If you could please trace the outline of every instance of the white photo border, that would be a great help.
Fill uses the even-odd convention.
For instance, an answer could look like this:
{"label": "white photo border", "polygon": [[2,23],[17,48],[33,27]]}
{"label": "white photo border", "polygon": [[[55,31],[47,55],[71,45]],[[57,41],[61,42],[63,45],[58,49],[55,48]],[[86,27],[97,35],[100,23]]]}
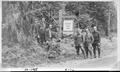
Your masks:
{"label": "white photo border", "polygon": [[[120,37],[119,39],[120,35],[120,30],[119,32],[120,26],[120,0],[33,0],[36,1],[114,1],[115,3],[116,8],[117,6],[117,54],[118,52],[117,57],[118,61],[116,62],[120,63],[120,43],[119,45],[120,41]],[[103,69],[99,68],[52,68],[54,69],[47,67],[49,68],[39,67],[34,67],[39,69],[36,70],[39,71],[65,71],[65,69],[70,69],[76,71],[80,70],[84,71],[85,70],[86,71],[93,70],[91,71],[96,70],[102,70],[100,71],[107,70],[115,70],[111,68],[103,68],[105,69],[101,68]],[[26,68],[2,68],[1,63],[2,65],[2,59],[1,61],[2,57],[2,29],[1,25],[2,27],[2,23],[0,26],[0,37],[1,35],[0,40],[0,71],[25,71]],[[1,24],[2,22],[2,1],[34,1],[32,0],[3,0],[1,1],[0,2],[0,15],[1,13],[0,18],[0,22]]]}

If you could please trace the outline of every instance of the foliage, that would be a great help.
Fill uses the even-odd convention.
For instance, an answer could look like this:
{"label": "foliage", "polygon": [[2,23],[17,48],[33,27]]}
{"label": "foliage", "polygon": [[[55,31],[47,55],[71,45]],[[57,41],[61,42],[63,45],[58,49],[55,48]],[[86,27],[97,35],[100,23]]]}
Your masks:
{"label": "foliage", "polygon": [[[54,21],[52,17],[52,15],[56,14],[56,12],[58,16],[58,11],[60,8],[59,2],[42,2],[34,1],[36,2],[29,1],[25,2],[27,1],[14,1],[6,2],[8,1],[4,2],[4,0],[2,4],[3,6],[3,26],[7,28],[9,32],[9,33],[7,33],[6,33],[7,35],[4,35],[7,36],[8,36],[8,35],[9,34],[9,36],[11,38],[7,38],[11,40],[12,38],[16,38],[15,40],[16,40],[21,43],[25,44],[29,39],[28,39],[29,37],[33,37],[33,38],[29,38],[32,39],[34,38],[35,33],[36,35],[37,33],[37,32],[40,26],[43,26],[43,23],[42,18],[44,17],[45,19],[46,27],[48,27],[50,23],[51,24],[55,26],[57,26],[57,25]],[[16,35],[16,37],[12,36],[10,36],[10,35],[14,35],[12,33],[14,32]],[[37,19],[37,24],[36,22]],[[7,37],[4,38],[5,39]],[[12,41],[14,42],[16,41],[14,41]],[[23,41],[25,42],[22,42]]]}
{"label": "foliage", "polygon": [[[113,24],[110,25],[115,24],[116,24],[116,20],[115,19],[117,18],[116,13],[116,9],[113,2],[68,2],[65,8],[65,9],[68,13],[72,13],[72,14],[77,16],[78,17],[78,21],[80,21],[84,26],[85,24],[84,23],[88,22],[88,24],[92,23],[93,25],[97,25],[99,30],[100,26],[102,26],[102,27],[101,31],[103,28],[107,35],[108,32],[107,30],[109,22],[109,21]],[[81,15],[89,15],[89,18],[82,20],[81,21],[82,16],[83,18],[85,17]],[[111,20],[110,20],[109,20],[109,12],[110,12]],[[92,18],[92,19],[90,22],[89,19]],[[87,21],[84,21],[85,20]]]}
{"label": "foliage", "polygon": [[[46,58],[51,57],[58,57],[63,56],[66,61],[67,57],[64,55],[68,55],[73,53],[74,55],[74,48],[70,47],[69,43],[70,44],[72,44],[73,40],[72,39],[67,37],[68,39],[65,38],[65,40],[63,39],[59,41],[61,41],[60,43],[62,44],[54,44],[58,42],[50,42],[48,46],[50,46],[48,50],[49,51],[46,51],[47,45],[45,45],[46,48],[43,47],[43,48],[35,41],[35,37],[38,32],[38,30],[46,24],[46,30],[50,24],[53,25],[52,34],[53,34],[57,37],[58,37],[56,31],[57,33],[57,27],[59,27],[59,24],[54,21],[56,20],[52,17],[55,16],[59,16],[59,10],[63,8],[64,4],[66,5],[65,8],[66,13],[69,15],[74,15],[77,17],[76,24],[76,25],[82,27],[80,28],[84,28],[88,26],[97,25],[99,30],[102,30],[102,33],[106,32],[107,34],[108,22],[109,18],[109,14],[110,12],[111,20],[111,27],[115,25],[117,21],[116,17],[116,10],[112,2],[61,2],[57,1],[53,2],[45,1],[2,1],[2,62],[3,60],[2,64],[6,66],[15,67],[31,66],[35,66],[41,63],[44,63],[48,61],[49,59]],[[45,21],[41,20],[45,17]],[[62,59],[64,58],[60,58],[60,60]]]}
{"label": "foliage", "polygon": [[[43,16],[45,19],[46,29],[51,23],[56,29],[59,26],[54,20],[52,16],[58,16],[59,11],[62,7],[62,5],[63,3],[66,4],[65,9],[66,12],[71,15],[72,14],[76,16],[78,22],[76,22],[78,27],[78,25],[83,28],[87,26],[96,25],[97,25],[99,30],[103,30],[102,29],[107,33],[108,22],[109,12],[111,13],[111,25],[115,24],[116,22],[116,10],[112,2],[61,2],[57,1],[56,2],[42,1],[44,2],[38,1],[24,1],[18,2],[20,1],[16,1],[4,2],[3,0],[2,5],[2,12],[3,18],[2,23],[4,27],[6,27],[7,30],[4,31],[9,31],[9,33],[6,32],[6,34],[9,34],[4,36],[9,36],[8,37],[9,41],[18,42],[23,39],[22,37],[21,38],[18,36],[22,36],[25,38],[32,37],[34,37],[35,34],[37,34],[37,32],[40,27],[41,26],[45,26],[42,20]],[[23,35],[19,35],[22,33],[23,33]],[[25,41],[27,40],[29,39],[25,39]],[[7,37],[3,38],[5,39]]]}

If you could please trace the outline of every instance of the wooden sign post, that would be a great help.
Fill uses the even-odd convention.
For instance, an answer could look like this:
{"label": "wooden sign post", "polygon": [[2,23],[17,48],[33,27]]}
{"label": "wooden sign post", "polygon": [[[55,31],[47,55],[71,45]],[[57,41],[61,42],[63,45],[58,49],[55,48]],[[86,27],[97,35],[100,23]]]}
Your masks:
{"label": "wooden sign post", "polygon": [[62,10],[59,10],[59,35],[61,39],[62,36]]}

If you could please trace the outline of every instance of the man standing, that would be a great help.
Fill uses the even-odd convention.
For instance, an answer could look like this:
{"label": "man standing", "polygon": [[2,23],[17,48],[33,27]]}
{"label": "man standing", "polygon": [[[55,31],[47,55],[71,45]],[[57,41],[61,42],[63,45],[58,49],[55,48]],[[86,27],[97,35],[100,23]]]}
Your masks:
{"label": "man standing", "polygon": [[88,28],[86,30],[85,41],[84,45],[86,53],[86,57],[88,58],[88,51],[90,54],[92,58],[92,50],[93,52],[92,48],[93,50],[92,44],[94,40],[93,36],[90,32]]}
{"label": "man standing", "polygon": [[46,39],[47,41],[51,41],[52,39],[52,30],[51,32],[52,25],[48,25],[50,26],[46,29]]}
{"label": "man standing", "polygon": [[38,32],[38,33],[40,37],[40,38],[42,45],[45,41],[46,43],[45,34],[45,29],[41,27]]}
{"label": "man standing", "polygon": [[82,33],[82,29],[80,29],[78,28],[75,34],[74,41],[75,46],[77,55],[79,55],[79,52],[80,48],[83,54],[85,59],[85,52],[83,44],[85,40],[84,41],[84,37]]}
{"label": "man standing", "polygon": [[100,51],[101,53],[100,46],[100,34],[97,30],[97,28],[98,27],[94,26],[94,31],[92,32],[94,39],[94,41],[92,45],[93,47],[94,58],[96,58],[96,49],[98,52],[98,57],[100,57]]}

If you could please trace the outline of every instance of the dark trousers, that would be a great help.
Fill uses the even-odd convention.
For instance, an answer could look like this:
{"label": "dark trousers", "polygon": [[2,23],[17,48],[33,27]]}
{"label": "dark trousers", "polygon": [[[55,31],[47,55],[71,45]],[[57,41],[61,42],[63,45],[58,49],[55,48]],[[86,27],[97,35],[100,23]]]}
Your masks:
{"label": "dark trousers", "polygon": [[80,47],[78,44],[76,47],[75,45],[77,55],[79,55],[79,51]]}
{"label": "dark trousers", "polygon": [[36,38],[38,43],[40,43],[40,39],[37,34],[35,37]]}
{"label": "dark trousers", "polygon": [[41,40],[42,45],[45,41],[46,42],[45,34],[42,34],[40,40],[41,38]]}
{"label": "dark trousers", "polygon": [[37,38],[37,42],[40,43],[40,38]]}
{"label": "dark trousers", "polygon": [[85,49],[84,51],[83,46],[79,45],[77,45],[75,46],[77,55],[79,55],[79,52],[80,48],[85,59]]}
{"label": "dark trousers", "polygon": [[87,59],[88,57],[88,53],[90,53],[91,58],[92,56],[92,52],[89,47],[90,47],[89,44],[90,43],[85,42],[84,45],[85,50]]}
{"label": "dark trousers", "polygon": [[93,48],[94,58],[96,58],[96,50],[98,53],[98,57],[100,57],[101,52],[100,45],[98,43],[94,43],[92,44]]}

